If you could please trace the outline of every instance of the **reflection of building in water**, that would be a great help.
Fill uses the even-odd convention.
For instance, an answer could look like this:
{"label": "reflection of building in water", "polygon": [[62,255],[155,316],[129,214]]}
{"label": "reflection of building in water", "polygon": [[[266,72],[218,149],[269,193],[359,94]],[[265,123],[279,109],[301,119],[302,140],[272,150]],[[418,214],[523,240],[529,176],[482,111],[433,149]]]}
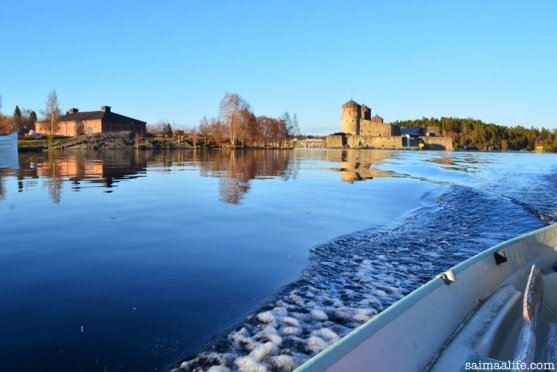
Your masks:
{"label": "reflection of building in water", "polygon": [[110,189],[117,180],[135,178],[138,173],[145,170],[146,165],[142,157],[137,156],[132,152],[117,152],[91,153],[77,153],[57,155],[53,153],[40,153],[20,154],[20,166],[18,171],[19,191],[23,191],[25,187],[24,181],[40,178],[44,179],[43,185],[48,188],[49,194],[53,202],[59,203],[61,199],[61,193],[65,180],[71,181],[73,191],[79,191],[83,186],[80,184],[84,181],[91,184],[99,184]]}
{"label": "reflection of building in water", "polygon": [[6,178],[14,175],[16,170],[13,168],[0,168],[0,200],[4,200],[6,193],[6,183],[5,185]]}
{"label": "reflection of building in water", "polygon": [[4,199],[5,195],[5,189],[4,178],[2,173],[2,169],[0,169],[0,200]]}
{"label": "reflection of building in water", "polygon": [[215,177],[219,177],[219,187],[220,197],[223,202],[230,204],[238,204],[241,200],[243,195],[249,191],[250,187],[249,181],[255,179],[262,179],[265,177],[280,177],[285,180],[295,176],[296,168],[292,166],[292,152],[289,150],[274,150],[270,151],[256,151],[204,152],[200,154],[200,172],[202,176]]}
{"label": "reflection of building in water", "polygon": [[374,178],[387,177],[391,176],[390,172],[374,169],[371,165],[383,164],[385,160],[391,158],[393,153],[389,151],[376,151],[354,150],[344,150],[340,151],[336,150],[327,150],[326,155],[326,160],[340,163],[340,171],[341,177],[344,182],[351,182]]}

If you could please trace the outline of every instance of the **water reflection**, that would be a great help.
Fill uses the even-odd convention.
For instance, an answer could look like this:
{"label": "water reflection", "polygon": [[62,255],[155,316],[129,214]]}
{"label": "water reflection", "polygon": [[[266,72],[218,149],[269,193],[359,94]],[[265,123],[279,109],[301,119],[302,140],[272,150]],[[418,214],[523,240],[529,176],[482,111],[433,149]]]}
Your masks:
{"label": "water reflection", "polygon": [[[219,199],[226,204],[239,204],[250,189],[250,181],[255,179],[278,178],[286,180],[296,177],[300,164],[300,159],[326,161],[340,164],[338,169],[342,182],[352,182],[384,177],[402,177],[394,172],[374,168],[400,156],[398,152],[388,151],[340,150],[293,150],[199,151],[155,151],[116,150],[112,151],[21,153],[19,157],[19,170],[3,170],[4,176],[0,173],[0,199],[4,198],[6,193],[5,178],[7,174],[18,178],[18,191],[22,192],[40,186],[47,188],[51,201],[59,204],[62,200],[62,191],[65,186],[75,193],[86,187],[103,187],[105,192],[110,192],[121,181],[144,177],[147,172],[168,172],[186,168],[198,169],[202,177],[219,178]],[[442,158],[432,160],[449,165],[453,164],[450,159]]]}
{"label": "water reflection", "polygon": [[[0,169],[0,201],[6,195],[5,175],[17,176],[19,193],[31,189],[40,185],[48,190],[51,200],[55,203],[61,203],[63,187],[68,187],[72,191],[79,191],[86,187],[103,187],[105,192],[111,192],[121,180],[129,180],[145,176],[147,172],[170,172],[187,168],[199,170],[201,176],[219,179],[219,199],[226,204],[239,204],[244,196],[250,191],[250,182],[255,179],[278,178],[286,180],[296,177],[302,160],[324,161],[339,164],[338,171],[343,182],[352,182],[387,177],[392,178],[411,177],[407,174],[376,168],[376,166],[400,161],[404,154],[396,151],[342,150],[300,150],[192,151],[150,151],[120,150],[97,152],[63,152],[23,153],[19,154],[19,170]],[[453,159],[450,155],[444,154],[425,160],[440,165],[447,170],[455,170],[473,173],[472,166],[468,160]]]}
{"label": "water reflection", "polygon": [[296,176],[296,167],[291,166],[293,158],[291,150],[278,150],[274,151],[251,151],[229,152],[203,152],[199,154],[199,162],[201,175],[209,177],[219,177],[219,186],[220,200],[228,204],[238,204],[243,196],[249,191],[250,185],[249,180],[280,177],[285,180]]}
{"label": "water reflection", "polygon": [[5,178],[4,174],[9,172],[11,170],[7,169],[0,168],[0,200],[3,200],[5,197],[6,190],[5,189],[4,176]]}
{"label": "water reflection", "polygon": [[[170,167],[191,167],[198,168],[201,176],[219,178],[220,201],[229,204],[238,204],[250,189],[250,181],[255,179],[276,178],[287,180],[295,177],[298,169],[292,150],[260,151],[194,151],[180,152],[174,151],[150,152],[116,150],[118,151],[88,152],[65,152],[21,153],[19,157],[19,169],[14,171],[4,170],[4,172],[18,178],[18,192],[24,192],[40,185],[47,189],[52,202],[60,203],[62,199],[62,189],[70,185],[72,191],[79,191],[86,187],[104,187],[108,193],[121,181],[145,176],[147,172],[170,171]],[[0,198],[3,198],[6,192],[2,177],[0,174]]]}
{"label": "water reflection", "polygon": [[22,192],[33,188],[38,185],[37,179],[43,179],[43,187],[47,188],[51,199],[55,203],[61,203],[62,191],[65,184],[71,185],[71,191],[79,191],[88,184],[96,185],[110,189],[120,180],[125,179],[135,178],[145,172],[146,166],[145,160],[132,152],[122,151],[107,152],[67,153],[50,152],[46,153],[22,153],[19,157],[19,169],[15,171],[18,181],[18,191]]}
{"label": "water reflection", "polygon": [[374,169],[372,165],[384,164],[387,159],[391,159],[394,155],[394,153],[389,151],[370,151],[348,150],[334,152],[329,150],[326,154],[326,158],[328,161],[340,163],[340,174],[343,182],[352,182],[383,177],[393,177],[394,173],[384,170]]}

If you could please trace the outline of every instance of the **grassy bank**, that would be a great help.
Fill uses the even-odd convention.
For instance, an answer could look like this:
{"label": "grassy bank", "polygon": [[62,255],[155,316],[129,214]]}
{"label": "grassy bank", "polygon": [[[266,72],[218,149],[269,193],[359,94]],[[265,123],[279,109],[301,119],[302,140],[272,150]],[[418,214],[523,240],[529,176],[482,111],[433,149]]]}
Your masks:
{"label": "grassy bank", "polygon": [[19,151],[40,151],[43,149],[47,148],[47,139],[38,139],[34,140],[18,140],[18,147]]}

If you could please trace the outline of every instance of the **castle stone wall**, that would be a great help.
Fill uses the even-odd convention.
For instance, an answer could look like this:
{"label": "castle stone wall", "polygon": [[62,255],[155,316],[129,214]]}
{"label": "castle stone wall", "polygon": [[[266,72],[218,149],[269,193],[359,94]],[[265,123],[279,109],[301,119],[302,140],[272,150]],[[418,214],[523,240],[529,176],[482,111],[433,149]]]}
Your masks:
{"label": "castle stone wall", "polygon": [[347,143],[348,147],[353,148],[375,148],[398,149],[402,149],[403,147],[402,137],[398,136],[375,137],[371,136],[347,136]]}
{"label": "castle stone wall", "polygon": [[411,139],[410,146],[406,146],[406,138],[399,136],[370,136],[348,135],[331,135],[326,137],[326,142],[325,146],[328,148],[342,148],[363,149],[367,148],[382,149],[417,149],[420,142],[425,144],[425,149],[430,150],[438,150],[453,151],[452,141],[450,137],[431,137],[423,136]]}
{"label": "castle stone wall", "polygon": [[371,120],[360,120],[360,136],[378,136],[383,137],[396,136],[400,135],[400,128],[397,126],[386,124]]}
{"label": "castle stone wall", "polygon": [[346,144],[346,136],[342,135],[331,135],[326,137],[326,147],[329,148],[343,148]]}
{"label": "castle stone wall", "polygon": [[323,148],[327,147],[326,144],[326,140],[324,139],[307,139],[303,140],[293,140],[292,142],[292,146],[296,148]]}
{"label": "castle stone wall", "polygon": [[433,150],[441,150],[452,151],[453,149],[452,139],[449,137],[437,137],[421,136],[420,138],[426,145],[426,149]]}

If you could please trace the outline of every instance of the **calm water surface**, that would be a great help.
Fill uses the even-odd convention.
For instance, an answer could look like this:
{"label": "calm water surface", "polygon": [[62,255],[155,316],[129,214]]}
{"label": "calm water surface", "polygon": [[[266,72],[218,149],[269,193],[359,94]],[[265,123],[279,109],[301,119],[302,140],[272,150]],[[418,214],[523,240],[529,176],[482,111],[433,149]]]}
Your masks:
{"label": "calm water surface", "polygon": [[[554,221],[557,208],[557,156],[545,154],[510,154],[385,151],[297,150],[293,151],[192,152],[131,152],[19,154],[19,170],[0,169],[0,366],[1,370],[110,371],[140,371],[167,370],[182,364],[184,370],[220,365],[236,368],[245,362],[282,370],[289,370],[454,262],[464,259],[499,241]],[[279,335],[272,350],[255,359],[252,352],[271,337],[269,332]],[[279,319],[290,319],[297,331],[281,328]],[[449,253],[450,260],[438,260]]]}

